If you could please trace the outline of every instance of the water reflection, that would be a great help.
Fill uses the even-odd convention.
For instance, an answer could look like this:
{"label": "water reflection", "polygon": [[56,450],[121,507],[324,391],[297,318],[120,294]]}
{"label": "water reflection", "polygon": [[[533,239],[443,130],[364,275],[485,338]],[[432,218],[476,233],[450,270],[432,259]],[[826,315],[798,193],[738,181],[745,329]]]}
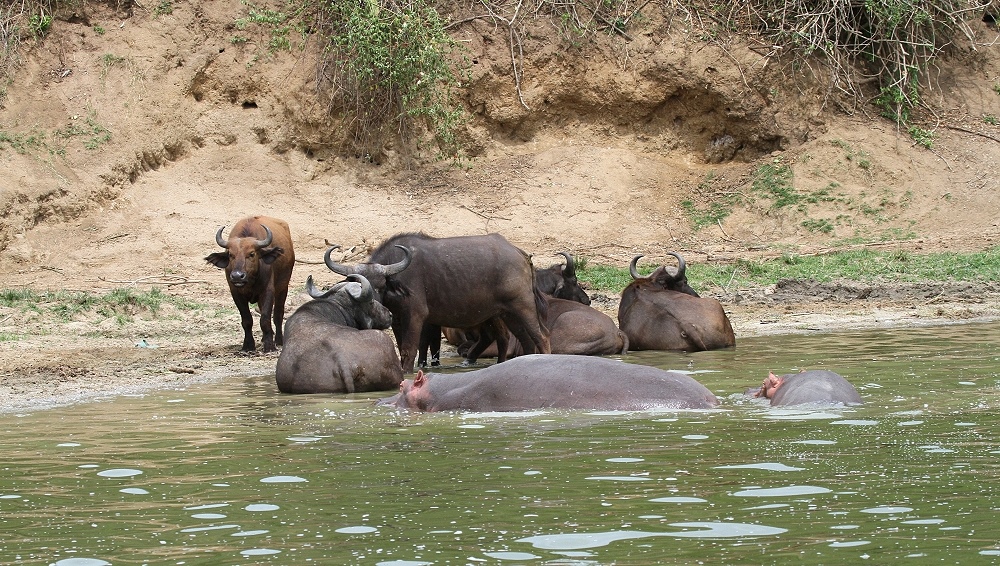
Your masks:
{"label": "water reflection", "polygon": [[[4,554],[14,562],[88,566],[113,563],[359,563],[397,565],[492,562],[585,564],[795,561],[813,565],[863,558],[879,564],[915,557],[937,562],[961,562],[998,554],[994,531],[1000,435],[997,413],[999,325],[968,326],[745,339],[737,350],[691,354],[640,352],[624,360],[691,372],[722,398],[723,406],[713,411],[602,412],[536,411],[521,413],[409,414],[371,405],[380,394],[340,396],[278,396],[271,378],[242,378],[16,416],[0,416],[0,440],[5,448],[4,474],[0,475],[0,515],[4,521]],[[866,404],[848,408],[776,409],[741,395],[742,390],[759,384],[769,370],[788,372],[801,368],[832,368],[858,385]]]}

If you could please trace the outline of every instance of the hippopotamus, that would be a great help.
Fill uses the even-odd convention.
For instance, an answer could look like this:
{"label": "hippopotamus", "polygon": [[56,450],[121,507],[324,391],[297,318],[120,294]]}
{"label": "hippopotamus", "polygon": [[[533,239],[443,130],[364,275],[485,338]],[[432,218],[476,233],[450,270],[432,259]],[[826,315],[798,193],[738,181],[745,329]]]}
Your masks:
{"label": "hippopotamus", "polygon": [[771,406],[785,406],[805,404],[839,404],[850,405],[861,404],[862,400],[856,389],[841,375],[829,370],[809,370],[798,373],[776,376],[772,371],[764,381],[760,389],[753,393],[753,397],[763,397],[769,399]]}
{"label": "hippopotamus", "polygon": [[428,412],[449,410],[486,411],[513,411],[549,408],[608,410],[642,410],[654,408],[703,409],[718,406],[718,400],[707,388],[687,375],[601,357],[554,354],[532,354],[519,357],[478,370],[454,374],[418,373],[414,378],[404,380],[397,395],[379,400],[377,404]]}

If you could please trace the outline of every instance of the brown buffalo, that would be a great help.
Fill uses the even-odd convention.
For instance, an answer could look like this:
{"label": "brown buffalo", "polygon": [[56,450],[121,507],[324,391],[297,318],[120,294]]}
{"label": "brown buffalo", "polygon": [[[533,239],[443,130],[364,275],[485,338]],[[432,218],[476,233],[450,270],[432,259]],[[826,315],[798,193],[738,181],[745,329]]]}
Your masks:
{"label": "brown buffalo", "polygon": [[[546,326],[549,330],[552,354],[598,355],[625,354],[629,348],[629,339],[617,326],[609,316],[589,306],[573,301],[547,296]],[[515,355],[521,355],[520,343],[515,344]]]}
{"label": "brown buffalo", "polygon": [[346,282],[339,283],[326,292],[314,288],[311,275],[307,278],[306,290],[313,299],[299,307],[289,318],[286,325],[286,343],[277,361],[275,375],[278,388],[282,393],[347,393],[390,390],[399,386],[403,376],[393,341],[383,330],[390,327],[392,319],[391,312],[375,300],[374,293],[368,281],[360,275],[349,275]]}
{"label": "brown buffalo", "polygon": [[[591,307],[577,302],[553,297],[545,295],[547,305],[545,324],[549,331],[552,354],[597,355],[626,354],[629,348],[629,339],[616,325],[610,317]],[[498,357],[498,362],[524,354],[520,344],[513,336],[509,334],[506,348],[493,344],[480,355],[487,357]],[[474,359],[469,350],[476,344],[478,339],[469,339],[468,334],[445,327],[445,336],[458,342],[457,348],[460,354],[469,359]],[[504,353],[502,357],[497,356],[497,352]]]}
{"label": "brown buffalo", "polygon": [[499,317],[531,353],[550,353],[548,334],[541,322],[544,302],[534,286],[534,270],[529,256],[498,234],[444,238],[436,238],[420,233],[394,235],[372,253],[368,262],[352,266],[338,264],[330,258],[331,249],[326,252],[325,261],[330,270],[343,275],[359,273],[369,279],[381,301],[393,314],[392,329],[397,341],[403,371],[412,371],[421,335],[426,325],[470,328]]}
{"label": "brown buffalo", "polygon": [[670,252],[679,261],[676,270],[661,266],[648,276],[643,277],[637,272],[636,265],[641,255],[634,256],[630,265],[630,271],[633,281],[623,290],[618,312],[619,327],[628,336],[630,348],[634,350],[668,350],[701,351],[731,347],[735,345],[735,335],[730,322],[721,304],[715,299],[701,297],[689,286],[685,273],[685,264],[680,255]]}
{"label": "brown buffalo", "polygon": [[[263,335],[262,344],[264,352],[274,351],[283,341],[282,326],[286,297],[294,263],[294,254],[289,227],[283,220],[261,216],[255,216],[241,220],[233,226],[227,241],[222,236],[225,227],[220,227],[216,234],[216,243],[227,251],[211,253],[204,259],[209,263],[224,270],[232,297],[240,313],[244,337],[242,350],[246,352],[254,351],[256,346],[253,334],[253,321],[249,304],[258,303],[261,318],[260,324]],[[273,330],[271,325],[272,312],[274,325]]]}

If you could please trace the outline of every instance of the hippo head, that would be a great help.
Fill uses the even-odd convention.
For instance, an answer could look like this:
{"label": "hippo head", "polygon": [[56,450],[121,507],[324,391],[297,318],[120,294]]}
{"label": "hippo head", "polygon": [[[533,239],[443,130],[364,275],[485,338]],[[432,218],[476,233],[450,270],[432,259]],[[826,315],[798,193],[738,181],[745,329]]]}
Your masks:
{"label": "hippo head", "polygon": [[434,374],[424,374],[423,370],[418,370],[417,375],[412,379],[405,379],[400,384],[398,393],[392,397],[381,399],[376,403],[379,405],[393,405],[399,408],[419,410],[420,411],[430,411],[435,410],[429,407],[431,398],[429,388],[429,383]]}
{"label": "hippo head", "polygon": [[771,399],[784,382],[783,378],[775,375],[773,372],[769,372],[769,376],[763,381],[761,388],[754,393],[754,397],[763,397],[769,399]]}

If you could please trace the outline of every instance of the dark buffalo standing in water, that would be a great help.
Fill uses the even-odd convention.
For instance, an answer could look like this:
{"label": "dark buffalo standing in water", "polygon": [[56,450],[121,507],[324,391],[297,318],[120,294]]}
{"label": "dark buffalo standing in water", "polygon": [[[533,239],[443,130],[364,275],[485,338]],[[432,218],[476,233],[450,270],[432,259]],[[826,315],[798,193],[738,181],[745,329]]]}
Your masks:
{"label": "dark buffalo standing in water", "polygon": [[764,381],[760,389],[753,392],[754,397],[763,397],[769,400],[771,406],[787,406],[807,404],[827,405],[832,404],[854,405],[861,404],[862,400],[857,390],[845,378],[834,372],[827,370],[809,370],[798,373],[776,376],[772,371]]}
{"label": "dark buffalo standing in water", "polygon": [[636,266],[641,255],[634,256],[630,264],[630,271],[633,281],[623,290],[618,312],[619,327],[629,337],[629,345],[632,350],[668,350],[699,351],[719,349],[735,346],[735,335],[731,324],[721,304],[715,299],[701,297],[689,286],[685,273],[685,262],[679,254],[669,252],[679,262],[675,270],[662,265],[645,278],[638,273]]}
{"label": "dark buffalo standing in water", "polygon": [[401,366],[405,372],[412,371],[424,325],[472,328],[494,319],[502,321],[525,346],[526,352],[550,353],[548,333],[543,326],[541,312],[544,306],[541,296],[534,288],[534,270],[528,255],[497,234],[443,238],[436,238],[420,233],[394,235],[372,253],[368,262],[352,266],[338,264],[330,259],[332,248],[326,252],[325,261],[330,270],[343,275],[358,273],[369,279],[381,301],[393,314],[392,328],[399,348]]}
{"label": "dark buffalo standing in water", "polygon": [[216,234],[216,243],[227,251],[209,254],[205,259],[209,263],[224,270],[232,297],[240,313],[244,337],[242,351],[250,352],[256,349],[250,304],[258,303],[260,314],[260,324],[263,335],[262,344],[264,352],[275,351],[283,342],[282,324],[288,288],[294,264],[294,253],[288,224],[283,220],[261,216],[240,219],[233,227],[227,240],[222,237],[224,227],[220,227]]}
{"label": "dark buffalo standing in water", "polygon": [[657,408],[700,409],[712,408],[718,405],[718,399],[704,386],[685,374],[598,357],[551,354],[522,356],[504,363],[461,374],[424,374],[421,370],[414,379],[403,380],[398,395],[380,400],[378,404],[422,411],[464,410],[473,411],[513,411],[555,408],[603,410],[643,410]]}
{"label": "dark buffalo standing in water", "polygon": [[[427,336],[422,340],[418,365],[426,367],[426,350],[422,344],[428,343],[431,354],[431,365],[439,365],[440,335],[441,330],[448,341],[456,346],[460,355],[465,356],[468,362],[474,362],[477,357],[497,357],[499,363],[515,355],[516,342],[502,326],[493,324],[488,329],[489,335],[496,338],[495,343],[487,336],[485,350],[470,358],[469,353],[476,353],[471,349],[481,341],[481,329],[427,328]],[[535,287],[544,295],[589,306],[592,300],[578,282],[574,257],[567,252],[558,252],[566,258],[566,263],[535,270]],[[577,353],[581,350],[597,351],[607,349],[597,343],[605,341],[594,336],[598,327],[607,327],[603,313],[587,307],[569,318],[585,317],[589,323],[585,328],[571,334],[561,331],[558,346],[553,335],[553,314],[547,315],[545,323],[550,332],[551,353]],[[608,339],[614,341],[619,330],[609,318],[614,331]],[[572,307],[564,306],[558,309],[557,317]],[[508,347],[497,347],[506,335]],[[560,330],[569,329],[563,325]]]}
{"label": "dark buffalo standing in water", "polygon": [[401,383],[403,375],[392,339],[383,331],[391,326],[392,314],[376,300],[370,283],[361,275],[349,275],[346,282],[339,283],[326,292],[314,288],[311,275],[307,280],[306,289],[313,300],[302,305],[289,318],[286,325],[286,343],[276,363],[276,383],[282,393],[348,393],[392,390]]}

